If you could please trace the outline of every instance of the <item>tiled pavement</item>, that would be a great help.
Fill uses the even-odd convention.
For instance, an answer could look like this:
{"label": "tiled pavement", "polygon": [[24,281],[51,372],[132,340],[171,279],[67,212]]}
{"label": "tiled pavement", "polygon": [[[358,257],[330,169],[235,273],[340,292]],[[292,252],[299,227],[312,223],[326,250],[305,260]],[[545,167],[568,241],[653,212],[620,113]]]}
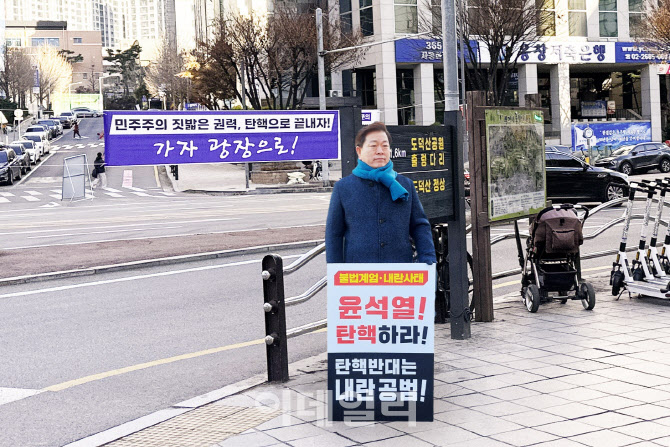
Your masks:
{"label": "tiled pavement", "polygon": [[310,368],[293,373],[291,381],[282,385],[263,385],[194,410],[210,412],[218,408],[223,416],[255,408],[253,422],[219,430],[217,439],[204,425],[193,424],[190,439],[197,439],[199,429],[203,434],[203,443],[181,443],[161,424],[146,429],[140,445],[126,437],[109,445],[120,446],[178,445],[257,446],[341,446],[360,445],[393,447],[461,445],[470,447],[523,446],[670,446],[670,309],[665,302],[623,298],[616,302],[605,290],[605,280],[601,280],[596,308],[591,312],[584,310],[579,302],[553,303],[541,306],[537,314],[528,313],[519,300],[510,298],[496,305],[496,320],[492,323],[473,323],[471,340],[451,341],[448,326],[441,326],[436,332],[435,399],[435,421],[428,423],[371,423],[354,425],[328,422],[325,399],[326,377],[325,355]]}

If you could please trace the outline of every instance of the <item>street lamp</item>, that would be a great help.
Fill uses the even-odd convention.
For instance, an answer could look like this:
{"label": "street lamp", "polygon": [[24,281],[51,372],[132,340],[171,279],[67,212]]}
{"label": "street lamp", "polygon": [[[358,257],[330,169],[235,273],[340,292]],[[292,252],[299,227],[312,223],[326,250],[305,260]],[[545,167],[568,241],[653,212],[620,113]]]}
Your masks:
{"label": "street lamp", "polygon": [[73,85],[82,84],[81,80],[80,82],[70,83],[68,87],[68,91],[69,107],[70,111],[72,109],[71,98],[72,93],[71,92],[71,88]]}
{"label": "street lamp", "polygon": [[104,105],[103,86],[103,79],[107,78],[116,77],[121,77],[121,74],[117,73],[116,74],[112,74],[100,76],[99,79],[100,100],[101,111],[104,111]]}

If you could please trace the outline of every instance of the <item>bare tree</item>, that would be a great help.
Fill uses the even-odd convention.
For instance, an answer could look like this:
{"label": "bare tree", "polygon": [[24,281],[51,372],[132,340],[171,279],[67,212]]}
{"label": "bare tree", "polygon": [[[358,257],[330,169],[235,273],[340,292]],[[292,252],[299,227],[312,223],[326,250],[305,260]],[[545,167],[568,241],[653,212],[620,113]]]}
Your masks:
{"label": "bare tree", "polygon": [[49,106],[51,95],[67,91],[72,78],[72,67],[63,55],[59,54],[57,50],[53,47],[46,45],[40,48],[34,58],[39,71],[40,88],[39,86],[38,102],[45,107],[44,101],[47,101],[46,106]]}
{"label": "bare tree", "polygon": [[0,87],[4,92],[6,97],[25,108],[26,100],[26,94],[32,86],[34,81],[33,76],[34,71],[30,56],[21,48],[4,47],[4,71],[0,73]]}
{"label": "bare tree", "polygon": [[165,94],[167,103],[178,104],[187,100],[190,81],[192,75],[187,68],[187,58],[185,53],[179,53],[174,46],[173,47],[166,38],[157,49],[155,58],[147,68],[145,79],[146,85],[150,93],[158,97],[161,92]]}
{"label": "bare tree", "polygon": [[[555,19],[553,11],[542,10],[542,1],[514,0],[468,0],[467,7],[462,7],[457,13],[457,24],[459,36],[459,50],[464,52],[466,67],[466,79],[468,90],[474,89],[488,92],[491,105],[503,105],[511,76],[523,51],[535,52],[535,44],[543,34],[550,35],[555,32]],[[440,3],[433,0],[429,8],[433,13],[427,24],[424,19],[423,28],[432,29],[436,37],[441,38],[441,18]],[[480,56],[487,53],[491,56],[489,60]]]}
{"label": "bare tree", "polygon": [[[316,48],[317,36],[314,12],[302,12],[294,5],[278,2],[273,13],[263,18],[253,14],[229,16],[218,23],[218,29],[214,41],[208,44],[198,84],[212,85],[206,78],[212,75],[218,75],[217,90],[212,89],[210,95],[217,91],[223,94],[232,96],[242,103],[243,83],[246,102],[254,109],[266,107],[273,109],[295,109],[302,104],[309,84],[315,77],[317,70],[317,53]],[[330,18],[324,13],[324,48],[331,49],[357,45],[361,39],[360,33],[343,34],[340,29],[339,16],[334,13]],[[327,67],[332,70],[345,65],[352,65],[362,57],[364,50],[359,50],[337,53],[326,58]],[[216,71],[208,71],[210,67],[217,67]],[[230,97],[219,97],[219,101]]]}

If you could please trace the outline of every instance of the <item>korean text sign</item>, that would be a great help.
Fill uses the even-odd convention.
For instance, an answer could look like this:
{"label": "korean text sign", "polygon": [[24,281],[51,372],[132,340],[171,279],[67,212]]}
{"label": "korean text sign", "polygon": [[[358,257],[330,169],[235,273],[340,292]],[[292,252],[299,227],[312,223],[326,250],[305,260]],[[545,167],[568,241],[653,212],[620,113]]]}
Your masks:
{"label": "korean text sign", "polygon": [[610,155],[613,151],[622,146],[635,144],[652,141],[651,125],[651,121],[635,121],[615,122],[610,121],[606,122],[580,123],[572,125],[572,141],[573,151],[587,151],[587,140],[584,136],[584,131],[588,126],[593,131],[593,135],[590,139],[590,143],[593,151],[599,156],[605,157]]}
{"label": "korean text sign", "polygon": [[412,180],[426,214],[432,224],[445,222],[453,213],[453,185],[451,136],[447,128],[435,126],[387,126],[391,136],[391,159],[397,172],[406,176]]}
{"label": "korean text sign", "polygon": [[320,159],[338,159],[340,147],[339,134],[339,115],[337,111],[194,111],[164,112],[115,111],[104,113],[106,163],[111,166],[233,162],[298,161]]}
{"label": "korean text sign", "polygon": [[328,264],[328,390],[331,397],[329,419],[336,421],[433,421],[434,314],[435,266],[423,264]]}

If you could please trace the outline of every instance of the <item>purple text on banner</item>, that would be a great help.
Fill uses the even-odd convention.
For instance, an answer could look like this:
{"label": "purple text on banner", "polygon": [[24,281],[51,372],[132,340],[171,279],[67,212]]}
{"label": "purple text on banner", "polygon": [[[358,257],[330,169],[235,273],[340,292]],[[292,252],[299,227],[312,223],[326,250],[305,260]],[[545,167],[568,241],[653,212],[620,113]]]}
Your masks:
{"label": "purple text on banner", "polygon": [[340,159],[339,113],[335,111],[247,111],[177,112],[163,111],[157,112],[105,111],[104,118],[105,160],[108,166],[207,163],[271,162],[328,159]]}

